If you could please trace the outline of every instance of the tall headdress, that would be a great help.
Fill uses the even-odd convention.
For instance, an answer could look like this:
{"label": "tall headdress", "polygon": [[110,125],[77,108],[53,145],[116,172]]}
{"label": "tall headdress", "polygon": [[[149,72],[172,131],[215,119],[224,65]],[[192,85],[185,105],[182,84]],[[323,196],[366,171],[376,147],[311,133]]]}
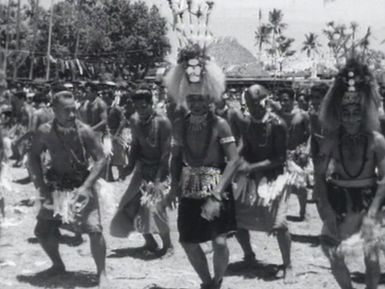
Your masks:
{"label": "tall headdress", "polygon": [[178,38],[179,49],[177,65],[170,69],[165,78],[165,86],[167,87],[168,93],[178,104],[184,104],[187,95],[192,94],[198,94],[209,95],[213,101],[220,99],[225,89],[225,76],[221,68],[216,65],[208,56],[207,49],[213,38],[209,28],[210,17],[214,5],[214,1],[190,0],[167,0],[173,13],[173,27],[177,34]]}
{"label": "tall headdress", "polygon": [[322,104],[320,117],[326,129],[333,130],[338,129],[340,111],[343,106],[354,104],[360,105],[365,112],[365,123],[368,130],[378,129],[378,108],[380,101],[378,86],[374,77],[366,64],[355,58],[351,58],[340,71],[335,78],[334,82],[324,99]]}

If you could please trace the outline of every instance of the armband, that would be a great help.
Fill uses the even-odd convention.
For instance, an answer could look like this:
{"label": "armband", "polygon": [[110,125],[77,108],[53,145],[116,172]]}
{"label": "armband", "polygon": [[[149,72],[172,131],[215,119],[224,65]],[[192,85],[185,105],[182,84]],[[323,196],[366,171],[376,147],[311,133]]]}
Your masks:
{"label": "armband", "polygon": [[230,143],[235,142],[235,138],[232,136],[228,136],[230,137],[221,138],[220,140],[220,144],[226,144]]}

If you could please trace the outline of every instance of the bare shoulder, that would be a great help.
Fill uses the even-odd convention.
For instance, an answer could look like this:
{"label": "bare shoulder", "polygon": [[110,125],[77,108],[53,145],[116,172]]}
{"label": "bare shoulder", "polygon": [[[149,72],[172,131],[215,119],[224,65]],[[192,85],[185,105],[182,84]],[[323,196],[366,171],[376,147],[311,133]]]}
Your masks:
{"label": "bare shoulder", "polygon": [[155,118],[161,123],[168,123],[170,122],[168,118],[162,113],[157,112]]}
{"label": "bare shoulder", "polygon": [[53,121],[49,121],[41,125],[36,131],[34,135],[32,140],[31,153],[35,153],[39,154],[41,152],[41,148],[49,146],[56,137],[56,135],[53,131]]}
{"label": "bare shoulder", "polygon": [[310,115],[308,111],[302,110],[301,111],[302,119],[304,119],[306,121],[310,119]]}
{"label": "bare shoulder", "polygon": [[97,103],[99,107],[102,107],[105,108],[103,107],[107,108],[107,104],[106,103],[102,98],[98,97],[97,99]]}
{"label": "bare shoulder", "polygon": [[220,136],[222,135],[226,135],[231,134],[231,129],[227,121],[223,118],[216,116],[214,116],[215,120],[215,127],[217,130]]}
{"label": "bare shoulder", "polygon": [[277,130],[282,131],[282,130],[286,131],[287,129],[287,124],[282,117],[281,117],[274,113],[273,112],[270,116],[269,123]]}
{"label": "bare shoulder", "polygon": [[307,121],[309,118],[309,113],[301,109],[297,109],[299,110],[295,110],[293,114],[293,123],[298,124]]}
{"label": "bare shoulder", "polygon": [[48,122],[47,122],[43,124],[37,129],[37,133],[41,136],[48,135],[52,132],[53,124],[53,120]]}
{"label": "bare shoulder", "polygon": [[228,124],[227,120],[221,117],[215,116],[214,117],[216,121],[216,125],[217,123],[218,128],[224,128],[229,125]]}
{"label": "bare shoulder", "polygon": [[136,112],[130,116],[129,121],[130,125],[132,130],[135,131],[137,129],[139,122],[139,117],[137,113]]}
{"label": "bare shoulder", "polygon": [[374,148],[378,148],[384,150],[385,150],[385,137],[380,133],[376,131],[373,131],[370,135],[370,137],[373,143],[374,147]]}
{"label": "bare shoulder", "polygon": [[229,110],[229,112],[230,118],[235,119],[243,119],[244,117],[244,116],[241,111],[240,109],[234,107],[230,107]]}
{"label": "bare shoulder", "polygon": [[171,131],[171,123],[169,119],[163,114],[159,113],[158,114],[157,112],[156,119],[158,122],[160,126],[161,127],[166,129],[170,129]]}
{"label": "bare shoulder", "polygon": [[95,136],[95,134],[92,128],[87,124],[79,120],[77,120],[76,123],[78,131],[82,136],[93,137]]}
{"label": "bare shoulder", "polygon": [[323,141],[321,142],[320,149],[320,154],[323,154],[328,155],[338,146],[339,138],[337,133],[332,133],[334,134],[329,134],[325,135]]}

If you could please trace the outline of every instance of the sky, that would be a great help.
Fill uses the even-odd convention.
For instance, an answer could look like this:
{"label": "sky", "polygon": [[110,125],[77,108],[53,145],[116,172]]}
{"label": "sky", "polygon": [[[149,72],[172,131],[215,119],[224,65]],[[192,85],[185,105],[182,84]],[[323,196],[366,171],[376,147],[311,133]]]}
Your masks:
{"label": "sky", "polygon": [[[371,26],[373,33],[372,44],[373,48],[380,49],[385,51],[385,45],[380,42],[385,39],[385,0],[271,0],[216,0],[214,9],[211,20],[211,29],[215,36],[233,36],[254,54],[257,52],[255,46],[254,33],[258,24],[258,10],[262,9],[263,21],[267,21],[268,12],[274,8],[281,9],[284,15],[283,21],[288,24],[285,35],[295,38],[294,48],[298,50],[301,49],[305,34],[311,32],[319,34],[321,42],[325,45],[327,40],[321,35],[322,30],[327,22],[333,20],[337,23],[344,23],[347,25],[353,21],[359,23],[359,28],[358,35],[363,36],[368,26]],[[171,21],[171,13],[166,0],[144,0],[149,5],[155,4],[160,8],[161,14]],[[176,47],[176,41],[171,30],[169,34],[174,47]],[[51,0],[40,0],[42,4],[47,7]],[[2,2],[6,0],[0,0]]]}

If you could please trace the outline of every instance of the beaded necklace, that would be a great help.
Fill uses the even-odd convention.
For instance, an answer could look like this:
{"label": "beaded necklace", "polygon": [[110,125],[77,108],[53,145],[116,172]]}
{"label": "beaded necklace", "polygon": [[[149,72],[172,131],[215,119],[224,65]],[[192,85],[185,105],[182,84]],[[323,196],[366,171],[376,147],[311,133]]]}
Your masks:
{"label": "beaded necklace", "polygon": [[363,140],[364,140],[364,146],[361,163],[360,167],[357,173],[356,174],[352,174],[349,172],[347,167],[345,163],[345,160],[342,147],[342,132],[340,136],[341,140],[339,144],[339,151],[341,158],[341,164],[344,171],[349,178],[354,179],[355,179],[361,175],[365,167],[366,162],[367,160],[366,155],[368,144],[368,140],[366,136],[362,134],[358,134],[353,136],[348,136],[348,137],[351,141],[352,142],[349,141],[350,144],[355,145]]}
{"label": "beaded necklace", "polygon": [[[144,138],[149,145],[149,146],[153,147],[153,148],[157,146],[158,130],[159,125],[157,121],[155,120],[156,112],[154,112],[145,120],[139,120],[139,124],[141,128],[141,132],[144,136]],[[150,127],[147,134],[145,134],[145,127],[148,127],[149,125]]]}
{"label": "beaded necklace", "polygon": [[[64,149],[72,157],[71,164],[73,168],[74,166],[74,160],[77,165],[86,166],[87,160],[84,142],[80,134],[78,126],[78,124],[75,120],[74,126],[70,128],[66,128],[62,126],[58,123],[56,119],[53,122],[53,128],[60,142],[60,143]],[[68,147],[63,139],[61,134],[65,134],[64,135],[72,133],[72,132],[76,132],[81,148],[82,152],[82,156],[83,160],[80,160],[72,148]]]}
{"label": "beaded necklace", "polygon": [[206,118],[204,122],[208,129],[205,140],[204,141],[204,145],[202,151],[198,153],[194,153],[189,144],[187,141],[187,132],[190,128],[193,132],[197,132],[196,131],[192,129],[190,120],[192,115],[190,113],[185,119],[182,131],[182,135],[184,144],[188,154],[189,155],[196,160],[198,160],[202,162],[207,156],[209,150],[208,150],[210,143],[213,131],[213,124],[214,118],[212,114],[206,114],[205,116]]}

